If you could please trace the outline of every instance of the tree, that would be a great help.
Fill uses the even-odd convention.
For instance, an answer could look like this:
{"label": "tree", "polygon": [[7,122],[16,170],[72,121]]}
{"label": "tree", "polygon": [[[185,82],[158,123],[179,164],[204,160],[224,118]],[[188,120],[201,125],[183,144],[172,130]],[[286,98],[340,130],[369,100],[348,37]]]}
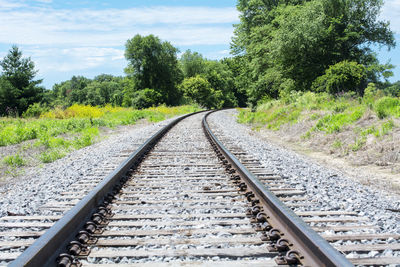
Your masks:
{"label": "tree", "polygon": [[331,66],[343,61],[351,61],[364,65],[367,70],[367,83],[375,80],[388,66],[377,64],[376,58],[367,45],[373,43],[390,47],[395,45],[393,35],[387,22],[377,20],[382,4],[382,0],[279,0],[275,1],[257,0],[239,0],[238,9],[241,13],[239,24],[235,26],[235,34],[232,44],[232,51],[244,59],[244,70],[247,74],[249,96],[253,103],[266,96],[277,97],[281,90],[310,90],[312,83]]}
{"label": "tree", "polygon": [[93,81],[89,79],[82,76],[73,76],[71,79],[60,83],[53,86],[53,93],[56,99],[54,104],[57,105],[66,107],[70,106],[74,104],[86,104],[87,100],[87,86]]}
{"label": "tree", "polygon": [[212,88],[210,83],[204,78],[198,75],[197,76],[184,79],[181,85],[181,89],[186,97],[196,103],[207,108],[221,108],[223,105],[222,95],[221,91],[216,91]]}
{"label": "tree", "polygon": [[161,42],[159,38],[152,35],[143,37],[138,34],[131,39],[127,41],[126,46],[125,57],[128,61],[128,67],[124,70],[129,76],[135,79],[135,90],[150,88],[154,89],[162,95],[162,101],[169,105],[173,105],[179,103],[179,93],[177,89],[177,86],[182,79],[182,73],[178,65],[177,54],[178,50],[168,42]]}
{"label": "tree", "polygon": [[194,77],[194,76],[203,74],[205,71],[205,64],[206,60],[202,57],[202,55],[197,52],[191,52],[191,50],[187,50],[181,57],[180,59],[180,63],[184,77],[185,78]]}
{"label": "tree", "polygon": [[7,108],[17,109],[19,115],[27,109],[33,103],[41,101],[43,96],[44,88],[39,86],[38,86],[43,80],[34,80],[34,78],[37,73],[33,61],[29,58],[22,58],[22,53],[17,46],[12,46],[8,53],[0,63],[3,70],[0,82],[0,114],[5,114]]}
{"label": "tree", "polygon": [[209,60],[205,62],[205,71],[203,75],[200,75],[208,81],[215,92],[221,95],[224,104],[220,107],[236,107],[238,103],[236,98],[234,94],[235,88],[234,82],[232,77],[232,73],[229,69],[228,66],[218,61]]}
{"label": "tree", "polygon": [[233,88],[233,93],[238,102],[238,106],[245,107],[248,100],[246,92],[248,85],[247,80],[248,82],[247,74],[248,74],[246,70],[245,61],[242,56],[237,56],[230,58],[225,58],[221,60],[222,64],[226,65],[229,70],[234,83]]}

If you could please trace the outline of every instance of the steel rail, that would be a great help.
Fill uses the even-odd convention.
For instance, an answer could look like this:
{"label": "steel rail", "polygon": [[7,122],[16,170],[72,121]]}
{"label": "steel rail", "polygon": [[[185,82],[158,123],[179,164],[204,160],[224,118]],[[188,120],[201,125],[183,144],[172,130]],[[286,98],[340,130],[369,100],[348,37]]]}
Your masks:
{"label": "steel rail", "polygon": [[342,267],[354,265],[346,259],[346,258],[313,230],[298,216],[282,202],[255,177],[217,138],[212,132],[207,122],[207,118],[213,111],[205,115],[202,122],[205,130],[208,135],[237,172],[239,173],[241,177],[256,195],[262,203],[266,213],[269,217],[268,220],[274,227],[279,229],[284,235],[286,239],[293,243],[293,247],[301,253],[302,258],[301,263],[307,266],[338,266]]}
{"label": "steel rail", "polygon": [[205,111],[201,111],[181,116],[161,129],[151,137],[144,143],[111,173],[105,177],[103,181],[98,184],[91,192],[81,200],[58,221],[29,247],[16,259],[10,263],[9,267],[33,266],[31,267],[46,266],[56,266],[57,256],[66,251],[67,245],[74,239],[78,232],[82,229],[84,225],[91,217],[96,210],[98,206],[102,204],[107,196],[113,189],[115,185],[119,184],[127,172],[138,163],[143,156],[156,144],[161,137],[180,121],[187,117]]}

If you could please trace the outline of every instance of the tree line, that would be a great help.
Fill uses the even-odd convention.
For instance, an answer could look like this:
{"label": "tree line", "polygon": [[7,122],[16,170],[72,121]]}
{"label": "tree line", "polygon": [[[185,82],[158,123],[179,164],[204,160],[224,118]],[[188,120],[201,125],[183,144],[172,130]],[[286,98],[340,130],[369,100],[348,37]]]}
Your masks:
{"label": "tree line", "polygon": [[60,106],[66,107],[75,103],[93,105],[107,105],[133,107],[139,109],[161,104],[172,105],[195,103],[208,108],[219,108],[241,106],[254,106],[265,99],[282,97],[296,91],[327,92],[334,95],[350,92],[361,95],[370,83],[389,94],[399,97],[400,91],[400,81],[392,84],[387,80],[392,74],[392,64],[380,64],[375,54],[370,48],[371,44],[386,46],[390,49],[395,46],[394,36],[387,22],[379,20],[378,16],[383,4],[381,0],[238,0],[237,8],[240,13],[240,22],[234,26],[234,35],[231,45],[232,57],[219,60],[208,60],[198,53],[187,50],[178,58],[178,49],[167,41],[163,41],[153,35],[144,36],[136,35],[125,43],[125,57],[128,63],[123,77],[102,74],[92,79],[74,75],[70,80],[55,84],[51,90],[47,90],[40,86],[41,80],[33,80],[37,72],[31,59],[22,57],[22,53],[15,45],[0,63],[3,71],[0,77],[0,114],[7,114],[10,110],[21,115],[31,106],[38,108]]}
{"label": "tree line", "polygon": [[40,113],[40,109],[46,109],[54,107],[66,107],[76,104],[82,104],[96,106],[110,104],[114,106],[132,107],[140,109],[163,104],[171,106],[191,103],[195,103],[208,108],[215,108],[234,107],[240,105],[244,106],[246,102],[246,93],[238,91],[234,80],[234,66],[231,59],[217,60],[208,60],[198,53],[188,50],[178,59],[178,49],[166,41],[162,41],[154,35],[143,36],[137,35],[126,42],[125,56],[129,65],[124,69],[126,76],[115,76],[107,74],[102,74],[91,79],[81,76],[74,76],[69,80],[55,84],[50,91],[40,86],[41,80],[34,80],[36,72],[33,61],[29,58],[22,58],[22,52],[15,45],[1,62],[3,70],[0,80],[0,114],[7,115],[11,112],[21,115],[30,107],[29,113]]}

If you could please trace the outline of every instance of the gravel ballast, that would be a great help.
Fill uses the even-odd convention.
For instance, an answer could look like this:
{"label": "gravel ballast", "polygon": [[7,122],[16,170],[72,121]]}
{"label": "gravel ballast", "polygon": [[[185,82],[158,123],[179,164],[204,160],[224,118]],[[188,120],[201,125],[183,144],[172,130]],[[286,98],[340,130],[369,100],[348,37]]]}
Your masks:
{"label": "gravel ballast", "polygon": [[[73,152],[67,156],[52,163],[46,164],[41,168],[38,167],[27,169],[24,174],[0,186],[0,218],[9,214],[25,215],[40,214],[44,211],[38,209],[44,204],[54,199],[63,191],[67,191],[69,186],[108,164],[118,164],[115,160],[120,152],[127,149],[135,149],[149,138],[153,134],[163,127],[173,119],[169,119],[152,125],[143,123],[131,126],[125,126],[121,127],[104,140],[93,145]],[[119,164],[123,159],[122,157]]]}
{"label": "gravel ballast", "polygon": [[307,191],[307,197],[310,198],[312,203],[317,204],[316,208],[322,210],[335,210],[358,211],[360,216],[367,217],[372,222],[379,226],[379,230],[376,232],[395,233],[400,234],[400,213],[395,211],[400,209],[400,196],[386,193],[369,186],[363,185],[346,176],[338,170],[330,169],[315,162],[305,156],[278,146],[263,139],[252,131],[250,127],[236,122],[237,110],[225,110],[214,113],[210,115],[208,120],[212,129],[219,129],[214,131],[228,139],[235,144],[251,155],[260,160],[264,167],[283,177],[288,184],[292,184]]}

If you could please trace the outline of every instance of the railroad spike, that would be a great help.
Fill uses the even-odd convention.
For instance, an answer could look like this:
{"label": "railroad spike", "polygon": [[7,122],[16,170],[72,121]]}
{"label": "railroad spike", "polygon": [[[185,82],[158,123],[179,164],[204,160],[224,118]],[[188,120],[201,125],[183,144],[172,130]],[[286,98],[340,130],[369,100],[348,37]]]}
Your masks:
{"label": "railroad spike", "polygon": [[267,234],[268,238],[272,241],[276,241],[280,239],[282,234],[281,234],[280,230],[279,230],[275,228],[271,229]]}

